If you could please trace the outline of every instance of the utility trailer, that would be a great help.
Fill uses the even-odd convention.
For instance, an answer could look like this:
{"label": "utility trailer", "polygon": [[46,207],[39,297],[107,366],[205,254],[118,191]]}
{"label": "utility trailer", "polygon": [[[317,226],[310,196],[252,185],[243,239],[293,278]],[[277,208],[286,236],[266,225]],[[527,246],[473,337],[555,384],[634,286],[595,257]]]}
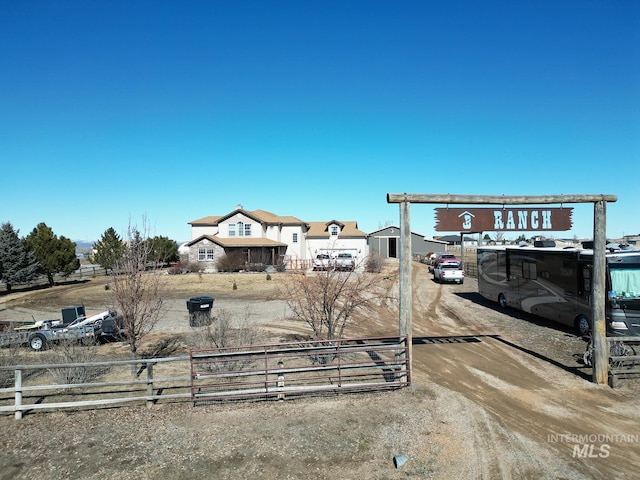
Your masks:
{"label": "utility trailer", "polygon": [[46,349],[48,344],[66,340],[78,340],[91,339],[97,342],[110,339],[121,338],[123,333],[122,318],[114,311],[108,310],[89,317],[84,317],[84,306],[79,307],[69,307],[62,310],[62,320],[51,320],[37,321],[31,324],[23,324],[8,331],[0,333],[0,345],[4,347],[15,345],[28,345],[33,351],[41,351]]}
{"label": "utility trailer", "polygon": [[48,344],[64,340],[81,340],[85,338],[94,338],[94,328],[90,325],[86,325],[79,328],[38,328],[34,329],[30,328],[19,327],[10,332],[6,333],[0,334],[0,344],[4,347],[14,345],[28,345],[33,351],[41,351],[46,349]]}

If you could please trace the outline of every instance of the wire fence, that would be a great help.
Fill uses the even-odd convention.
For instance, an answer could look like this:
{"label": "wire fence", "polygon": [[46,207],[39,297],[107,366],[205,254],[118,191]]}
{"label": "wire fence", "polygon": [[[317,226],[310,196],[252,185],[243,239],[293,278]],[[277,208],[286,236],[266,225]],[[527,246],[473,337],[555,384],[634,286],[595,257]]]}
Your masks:
{"label": "wire fence", "polygon": [[[106,269],[97,265],[84,265],[79,269],[66,276],[60,275],[54,275],[53,278],[56,284],[72,282],[79,282],[107,275]],[[37,278],[25,284],[13,284],[11,291],[24,291],[49,286],[49,281],[45,275],[42,275]],[[7,286],[4,282],[0,281],[0,293],[7,292]]]}

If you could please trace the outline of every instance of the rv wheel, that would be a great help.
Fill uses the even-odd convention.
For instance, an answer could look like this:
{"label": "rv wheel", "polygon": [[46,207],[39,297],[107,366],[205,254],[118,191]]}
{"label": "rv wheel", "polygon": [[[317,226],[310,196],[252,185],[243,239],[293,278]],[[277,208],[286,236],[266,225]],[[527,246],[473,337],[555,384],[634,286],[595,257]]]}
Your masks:
{"label": "rv wheel", "polygon": [[507,306],[506,297],[501,292],[498,297],[498,303],[501,308],[506,308]]}
{"label": "rv wheel", "polygon": [[587,317],[581,315],[576,318],[574,326],[575,330],[577,334],[584,337],[589,335],[590,331],[590,326]]}

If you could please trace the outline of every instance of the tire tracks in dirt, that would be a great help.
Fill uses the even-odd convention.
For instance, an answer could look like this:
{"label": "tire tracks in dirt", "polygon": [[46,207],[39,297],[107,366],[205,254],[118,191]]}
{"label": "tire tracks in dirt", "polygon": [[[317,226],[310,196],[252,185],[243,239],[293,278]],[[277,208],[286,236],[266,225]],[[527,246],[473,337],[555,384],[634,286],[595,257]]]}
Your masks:
{"label": "tire tracks in dirt", "polygon": [[[477,308],[454,295],[461,288],[420,280],[425,272],[417,272],[414,290],[414,329],[413,367],[415,380],[435,389],[462,414],[454,420],[458,440],[464,444],[475,466],[460,461],[451,467],[457,474],[479,478],[632,478],[640,468],[640,446],[636,443],[618,443],[611,446],[607,458],[574,458],[574,443],[553,441],[554,435],[566,433],[585,436],[603,434],[636,435],[640,413],[629,404],[637,405],[635,399],[614,391],[605,386],[596,386],[545,361],[502,341],[498,335],[481,336],[491,328],[491,315],[503,315],[494,311],[487,312],[482,321],[470,322]],[[440,335],[462,336],[477,334],[476,341],[430,342],[430,337]],[[510,332],[497,330],[498,334],[508,339]],[[416,335],[426,335],[422,342],[415,343]]]}

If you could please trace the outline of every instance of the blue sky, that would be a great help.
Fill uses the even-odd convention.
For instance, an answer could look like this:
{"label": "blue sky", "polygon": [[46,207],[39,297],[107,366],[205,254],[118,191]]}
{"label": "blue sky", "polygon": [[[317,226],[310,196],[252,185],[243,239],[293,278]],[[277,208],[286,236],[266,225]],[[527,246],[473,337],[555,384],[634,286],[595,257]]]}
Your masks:
{"label": "blue sky", "polygon": [[[190,239],[189,221],[206,216],[227,214],[240,203],[248,210],[261,209],[310,221],[355,220],[366,233],[399,221],[398,205],[386,203],[386,193],[484,194],[488,195],[615,194],[619,201],[607,205],[607,235],[640,234],[640,2],[632,0],[338,1],[23,1],[0,0],[0,102],[1,222],[9,221],[25,236],[41,221],[73,240],[96,240],[110,226],[123,234],[128,224],[139,225],[146,216],[154,234],[180,241]],[[575,205],[573,231],[553,233],[556,237],[593,235],[592,204]],[[411,206],[412,231],[434,236],[434,205]]]}

